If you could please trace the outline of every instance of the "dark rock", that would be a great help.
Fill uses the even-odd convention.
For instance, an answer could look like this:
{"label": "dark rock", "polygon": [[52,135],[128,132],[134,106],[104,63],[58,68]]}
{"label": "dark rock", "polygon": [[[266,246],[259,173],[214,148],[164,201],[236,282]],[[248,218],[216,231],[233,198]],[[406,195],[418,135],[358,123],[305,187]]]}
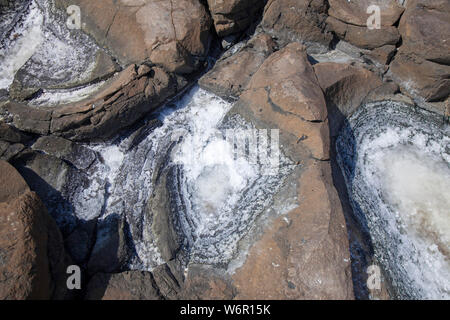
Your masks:
{"label": "dark rock", "polygon": [[25,143],[31,140],[33,138],[28,135],[24,133],[12,126],[8,125],[5,123],[0,123],[0,139],[13,143]]}
{"label": "dark rock", "polygon": [[71,163],[76,167],[81,170],[86,169],[96,160],[97,156],[95,152],[77,143],[72,142],[63,138],[54,136],[42,136],[33,144],[32,149],[42,151],[48,154],[67,161]]}
{"label": "dark rock", "polygon": [[89,281],[85,298],[87,300],[160,300],[161,298],[152,276],[151,272],[133,271],[125,271],[127,272],[113,274],[109,273],[97,273]]}
{"label": "dark rock", "polygon": [[129,258],[129,250],[127,245],[126,232],[125,230],[126,226],[124,219],[115,215],[111,215],[97,222],[96,241],[91,253],[89,261],[87,266],[89,274],[94,274],[98,272],[110,273],[113,272],[119,272],[125,269],[127,263]]}

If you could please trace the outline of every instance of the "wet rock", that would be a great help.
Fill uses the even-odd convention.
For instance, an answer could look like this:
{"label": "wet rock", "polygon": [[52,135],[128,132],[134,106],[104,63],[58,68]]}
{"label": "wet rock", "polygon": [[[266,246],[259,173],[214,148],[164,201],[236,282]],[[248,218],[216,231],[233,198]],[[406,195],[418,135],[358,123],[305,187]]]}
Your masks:
{"label": "wet rock", "polygon": [[276,45],[270,36],[266,34],[258,34],[251,39],[239,52],[218,61],[211,71],[210,71],[199,80],[199,85],[207,90],[211,91],[225,99],[236,98],[243,91],[253,75],[268,56],[275,51]]}
{"label": "wet rock", "polygon": [[126,272],[114,274],[108,273],[98,273],[94,275],[88,283],[87,292],[85,298],[87,300],[161,300],[151,272],[133,271],[126,271]]}
{"label": "wet rock", "polygon": [[362,0],[358,1],[338,0],[328,0],[330,7],[328,13],[330,16],[342,21],[346,24],[360,26],[367,26],[367,20],[372,13],[367,13],[368,6],[375,5],[380,7],[381,18],[380,22],[382,26],[393,26],[399,19],[404,10],[395,0]]}
{"label": "wet rock", "polygon": [[65,293],[64,280],[66,259],[61,235],[55,223],[48,214],[46,209],[36,193],[31,192],[25,181],[13,167],[4,161],[0,161],[0,183],[3,187],[0,192],[0,295],[1,299],[38,299],[63,298]]}
{"label": "wet rock", "polygon": [[252,22],[258,17],[258,14],[264,6],[265,1],[257,0],[240,0],[222,1],[208,0],[208,6],[214,22],[215,29],[219,37],[223,37],[235,33],[242,31],[249,27]]}
{"label": "wet rock", "polygon": [[[326,26],[325,21],[327,17],[327,1],[320,0],[316,1],[296,0],[269,0],[265,7],[261,25],[265,31],[279,38],[282,45],[294,41],[299,41],[311,47],[315,50],[322,50],[328,48],[333,36],[325,30]],[[320,48],[313,48],[317,46],[318,44]]]}

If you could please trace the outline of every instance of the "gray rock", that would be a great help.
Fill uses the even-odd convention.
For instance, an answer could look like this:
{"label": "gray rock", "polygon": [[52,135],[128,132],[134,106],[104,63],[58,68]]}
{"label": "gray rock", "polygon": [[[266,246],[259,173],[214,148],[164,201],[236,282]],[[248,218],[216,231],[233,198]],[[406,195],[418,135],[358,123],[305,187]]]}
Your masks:
{"label": "gray rock", "polygon": [[88,264],[88,271],[90,275],[99,272],[103,272],[108,273],[121,271],[125,269],[129,256],[129,252],[126,241],[125,228],[126,223],[124,219],[114,214],[102,220],[99,220],[97,225],[96,240]]}
{"label": "gray rock", "polygon": [[60,137],[54,136],[42,136],[33,144],[32,148],[35,150],[39,150],[51,155],[67,161],[73,164],[77,168],[82,170],[86,169],[96,160],[97,156],[95,152],[77,143],[74,143],[69,140]]}

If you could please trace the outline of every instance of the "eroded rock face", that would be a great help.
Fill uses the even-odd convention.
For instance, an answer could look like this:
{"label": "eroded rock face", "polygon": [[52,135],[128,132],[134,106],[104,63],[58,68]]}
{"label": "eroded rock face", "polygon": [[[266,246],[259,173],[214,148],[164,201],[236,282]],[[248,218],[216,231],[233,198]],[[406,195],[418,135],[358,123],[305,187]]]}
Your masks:
{"label": "eroded rock face", "polygon": [[450,65],[450,44],[446,41],[450,36],[450,23],[448,19],[450,12],[450,3],[447,1],[421,1],[415,0],[410,2],[400,22],[399,30],[402,35],[402,44],[401,51],[405,53],[413,53],[427,60],[437,63]]}
{"label": "eroded rock face", "polygon": [[238,53],[226,56],[221,59],[217,62],[212,70],[202,77],[199,81],[200,86],[217,94],[225,99],[237,98],[246,87],[252,76],[264,61],[276,48],[276,44],[269,35],[263,33],[251,38],[244,47],[240,49]]}
{"label": "eroded rock face", "polygon": [[325,20],[332,30],[342,39],[360,48],[373,50],[373,49],[388,45],[396,45],[400,39],[400,35],[396,27],[392,26],[384,26],[379,29],[369,29],[366,27],[357,26],[345,23],[331,16]]}
{"label": "eroded rock face", "polygon": [[332,183],[329,163],[318,161],[328,159],[328,129],[326,122],[327,112],[323,95],[312,68],[307,60],[305,48],[298,44],[293,43],[268,58],[253,77],[247,89],[241,96],[236,107],[237,112],[244,114],[246,119],[253,119],[260,125],[280,128],[280,141],[286,153],[301,164],[296,177],[298,206],[283,217],[276,218],[252,246],[244,263],[232,276],[237,293],[236,298],[249,299],[261,298],[282,299],[349,299],[353,297],[353,292],[349,267],[348,243],[344,218],[338,197]]}
{"label": "eroded rock face", "polygon": [[252,22],[257,18],[259,12],[264,6],[266,0],[208,0],[207,3],[213,19],[215,29],[219,37],[228,36],[228,35],[242,31],[249,27]]}
{"label": "eroded rock face", "polygon": [[53,297],[63,298],[64,292],[60,286],[66,284],[62,278],[65,271],[65,254],[61,235],[55,223],[48,214],[45,207],[37,195],[31,191],[26,183],[17,171],[8,162],[0,161],[0,183],[2,187],[0,191],[0,295],[1,299],[49,299]]}
{"label": "eroded rock face", "polygon": [[[90,280],[87,287],[86,294],[84,298],[88,300],[160,300],[166,299],[173,300],[182,297],[183,293],[186,289],[180,287],[183,281],[183,276],[177,270],[178,266],[172,260],[168,263],[155,268],[152,272],[138,271],[127,271],[120,273],[96,273]],[[188,297],[192,299],[193,295]]]}
{"label": "eroded rock face", "polygon": [[450,14],[450,5],[448,1],[438,1],[416,0],[408,2],[407,8],[400,21],[399,30],[402,36],[403,45],[399,48],[399,53],[392,62],[391,71],[393,77],[399,82],[402,87],[416,96],[422,97],[427,101],[441,101],[446,99],[450,92],[450,84],[449,80],[450,70],[450,45],[447,40],[450,38],[450,23],[448,17]]}
{"label": "eroded rock face", "polygon": [[160,300],[161,298],[158,294],[154,281],[150,272],[132,271],[122,272],[124,273],[112,274],[98,273],[90,280],[87,291],[86,300]]}
{"label": "eroded rock face", "polygon": [[334,135],[337,133],[344,120],[356,110],[371,91],[382,86],[382,80],[372,72],[366,69],[345,64],[330,62],[325,62],[314,65],[314,69],[319,83],[325,95],[327,102],[329,117],[334,120],[329,122],[331,134]]}
{"label": "eroded rock face", "polygon": [[367,26],[367,20],[373,12],[368,13],[367,10],[372,4],[380,7],[381,18],[380,22],[382,26],[392,26],[397,22],[404,10],[395,0],[362,0],[358,1],[336,0],[329,0],[330,9],[328,13],[329,15],[350,25]]}
{"label": "eroded rock face", "polygon": [[172,74],[159,67],[150,68],[144,64],[138,66],[133,64],[106,83],[102,89],[91,97],[83,101],[62,106],[43,108],[37,108],[11,101],[0,106],[0,113],[16,127],[22,131],[45,135],[52,134],[75,140],[85,140],[91,138],[109,138],[121,129],[127,127],[158,106],[166,99],[174,94],[186,85],[186,81],[182,78]]}
{"label": "eroded rock face", "polygon": [[65,8],[69,5],[77,5],[81,8],[84,25],[83,30],[94,37],[98,43],[108,47],[115,55],[123,66],[132,63],[137,63],[149,59],[163,66],[170,71],[180,73],[190,73],[199,66],[199,59],[205,58],[207,53],[210,39],[209,29],[211,24],[211,20],[204,7],[198,0],[155,0],[135,1],[123,0],[117,1],[109,0],[100,2],[87,0],[71,1],[57,0],[58,5]]}
{"label": "eroded rock face", "polygon": [[308,45],[318,44],[321,48],[328,48],[333,36],[325,30],[325,20],[327,17],[327,2],[320,0],[312,1],[300,0],[302,1],[290,0],[269,0],[265,7],[261,25],[266,31],[280,38],[280,40],[286,44],[292,41],[299,41]]}

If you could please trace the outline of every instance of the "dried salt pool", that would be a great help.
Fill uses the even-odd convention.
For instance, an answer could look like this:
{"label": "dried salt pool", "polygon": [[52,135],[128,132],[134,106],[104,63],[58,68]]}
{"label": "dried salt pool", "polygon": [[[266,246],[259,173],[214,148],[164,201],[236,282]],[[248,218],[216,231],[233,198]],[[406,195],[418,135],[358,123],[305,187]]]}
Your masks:
{"label": "dried salt pool", "polygon": [[350,118],[337,141],[338,160],[343,173],[354,212],[363,225],[367,225],[374,247],[376,259],[384,270],[392,287],[394,296],[401,298],[426,299],[450,299],[450,127],[442,118],[432,113],[396,102],[386,101],[363,106]]}
{"label": "dried salt pool", "polygon": [[[227,268],[229,263],[238,259],[241,243],[267,208],[272,206],[274,196],[282,187],[285,179],[295,166],[278,150],[277,135],[272,132],[260,132],[258,143],[259,148],[257,161],[236,152],[238,144],[245,143],[246,133],[252,132],[252,125],[237,116],[226,117],[231,104],[204,90],[195,87],[178,100],[165,106],[157,117],[107,143],[83,145],[96,153],[98,158],[87,170],[82,179],[73,179],[67,187],[64,196],[73,206],[73,210],[66,210],[56,203],[49,206],[59,225],[66,229],[74,229],[79,221],[90,221],[98,218],[97,240],[93,251],[100,250],[111,234],[110,225],[111,217],[122,217],[129,228],[130,255],[127,262],[130,269],[149,270],[175,257],[187,265],[191,263],[210,264]],[[284,214],[289,208],[289,201],[282,202],[282,208],[277,208],[277,214]],[[230,129],[239,133],[230,141],[228,133]],[[246,139],[248,148],[253,146]],[[263,159],[262,154],[269,155]]]}

